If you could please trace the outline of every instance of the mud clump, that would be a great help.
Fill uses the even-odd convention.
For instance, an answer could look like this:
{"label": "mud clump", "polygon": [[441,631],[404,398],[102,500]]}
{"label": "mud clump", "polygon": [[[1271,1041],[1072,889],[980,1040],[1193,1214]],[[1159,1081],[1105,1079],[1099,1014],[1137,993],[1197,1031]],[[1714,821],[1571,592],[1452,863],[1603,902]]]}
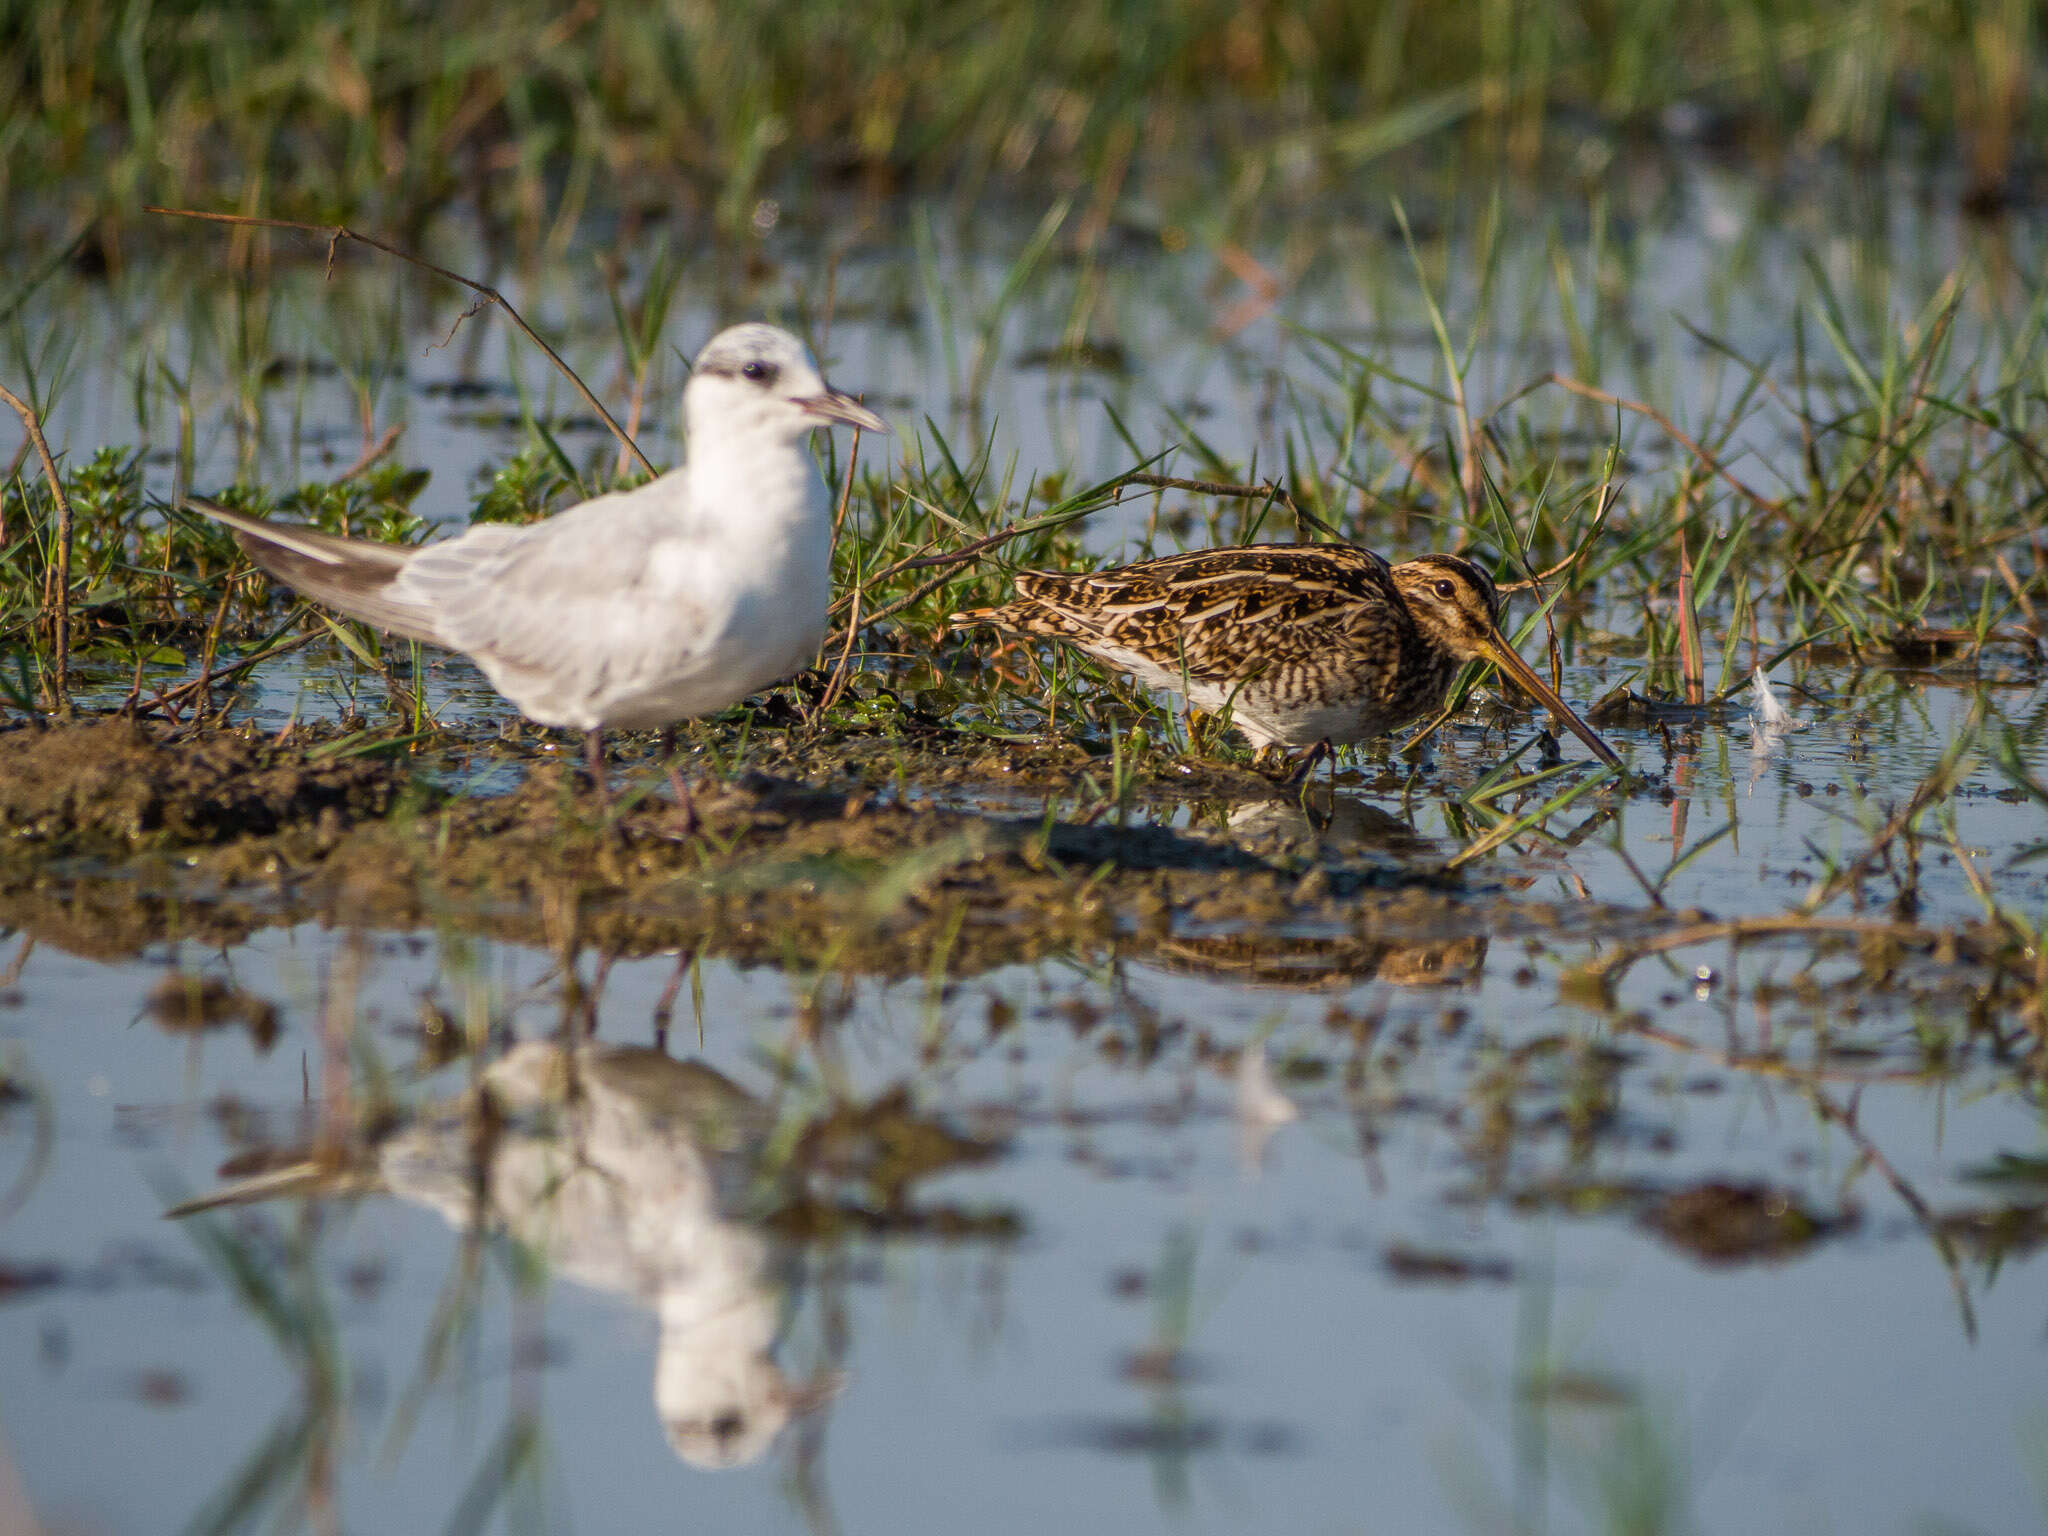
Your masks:
{"label": "mud clump", "polygon": [[1639,1218],[1642,1224],[1670,1244],[1707,1263],[1721,1265],[1786,1258],[1799,1253],[1823,1237],[1854,1225],[1853,1214],[1831,1219],[1812,1212],[1786,1192],[1758,1184],[1710,1181],[1669,1194],[1651,1203]]}
{"label": "mud clump", "polygon": [[240,1023],[260,1053],[267,1053],[275,1042],[280,1028],[280,1012],[275,1004],[252,993],[232,987],[217,976],[180,973],[168,975],[145,997],[144,1012],[160,1029],[169,1034],[194,1035]]}
{"label": "mud clump", "polygon": [[21,726],[0,735],[0,831],[43,852],[134,850],[164,846],[219,844],[250,836],[269,837],[297,828],[330,846],[350,825],[387,814],[404,779],[400,770],[382,758],[359,755],[322,761],[266,738],[219,730],[180,739],[132,720],[106,719],[47,727]]}

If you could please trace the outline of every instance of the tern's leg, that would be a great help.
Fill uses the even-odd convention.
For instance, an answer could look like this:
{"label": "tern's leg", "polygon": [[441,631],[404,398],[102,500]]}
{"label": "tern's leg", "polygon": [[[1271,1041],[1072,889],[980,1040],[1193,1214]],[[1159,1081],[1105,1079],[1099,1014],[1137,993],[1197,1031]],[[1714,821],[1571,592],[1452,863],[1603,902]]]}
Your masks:
{"label": "tern's leg", "polygon": [[663,728],[660,740],[660,754],[666,765],[669,781],[683,816],[685,834],[694,833],[699,829],[699,820],[689,788],[681,773],[677,759],[676,732],[674,725]]}
{"label": "tern's leg", "polygon": [[585,738],[586,758],[589,772],[599,799],[606,809],[610,810],[611,800],[603,752],[602,732],[599,727],[587,730]]}
{"label": "tern's leg", "polygon": [[654,1044],[656,1049],[666,1052],[668,1032],[674,1004],[695,957],[695,950],[685,947],[678,951],[676,968],[666,984],[653,1012]]}

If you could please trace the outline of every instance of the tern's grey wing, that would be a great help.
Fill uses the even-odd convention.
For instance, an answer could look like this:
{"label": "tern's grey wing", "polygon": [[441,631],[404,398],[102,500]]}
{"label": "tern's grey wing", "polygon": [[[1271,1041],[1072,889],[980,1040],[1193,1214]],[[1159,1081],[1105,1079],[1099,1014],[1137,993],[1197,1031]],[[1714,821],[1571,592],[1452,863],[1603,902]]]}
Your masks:
{"label": "tern's grey wing", "polygon": [[418,552],[397,583],[407,598],[431,610],[447,644],[474,657],[502,692],[543,723],[572,723],[579,710],[623,684],[673,662],[676,646],[685,644],[695,616],[646,593],[650,557],[658,544],[678,533],[674,515],[657,499],[633,493],[601,499],[524,529],[487,526]]}

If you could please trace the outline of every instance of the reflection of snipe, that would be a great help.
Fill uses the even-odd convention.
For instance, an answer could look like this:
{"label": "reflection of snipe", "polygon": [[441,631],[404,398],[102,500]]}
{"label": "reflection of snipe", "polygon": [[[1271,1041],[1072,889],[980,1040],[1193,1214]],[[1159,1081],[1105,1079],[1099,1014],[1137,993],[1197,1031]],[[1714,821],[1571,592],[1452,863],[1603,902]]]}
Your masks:
{"label": "reflection of snipe", "polygon": [[1431,554],[1393,566],[1370,550],[1339,544],[1245,546],[1184,553],[1097,573],[1020,572],[1015,599],[1006,605],[954,614],[952,621],[1063,641],[1149,685],[1182,695],[1198,710],[1230,708],[1233,722],[1258,749],[1354,743],[1390,732],[1440,708],[1460,665],[1475,658],[1492,662],[1544,705],[1603,762],[1618,767],[1620,759],[1516,654],[1499,632],[1500,598],[1494,583],[1480,567],[1456,555]]}
{"label": "reflection of snipe", "polygon": [[1288,937],[1264,932],[1166,939],[1151,947],[1141,958],[1173,972],[1297,990],[1333,989],[1375,979],[1401,986],[1468,985],[1479,979],[1490,942],[1483,933],[1450,939],[1407,942],[1356,937]]}
{"label": "reflection of snipe", "polygon": [[1417,832],[1412,824],[1357,796],[1331,793],[1325,786],[1302,786],[1294,793],[1242,802],[1229,813],[1228,827],[1238,839],[1276,838],[1286,840],[1310,837],[1336,850],[1381,852],[1393,858],[1421,862],[1435,852],[1435,842]]}

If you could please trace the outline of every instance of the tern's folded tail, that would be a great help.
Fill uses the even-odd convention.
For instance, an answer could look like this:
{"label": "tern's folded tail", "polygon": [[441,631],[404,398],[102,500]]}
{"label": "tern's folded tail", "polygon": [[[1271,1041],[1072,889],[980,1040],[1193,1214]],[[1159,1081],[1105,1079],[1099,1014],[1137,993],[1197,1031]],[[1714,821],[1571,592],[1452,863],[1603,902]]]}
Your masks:
{"label": "tern's folded tail", "polygon": [[325,534],[302,526],[271,523],[189,495],[185,505],[231,528],[244,552],[266,573],[306,597],[382,629],[407,638],[443,644],[432,608],[395,590],[395,583],[415,551],[404,547]]}

